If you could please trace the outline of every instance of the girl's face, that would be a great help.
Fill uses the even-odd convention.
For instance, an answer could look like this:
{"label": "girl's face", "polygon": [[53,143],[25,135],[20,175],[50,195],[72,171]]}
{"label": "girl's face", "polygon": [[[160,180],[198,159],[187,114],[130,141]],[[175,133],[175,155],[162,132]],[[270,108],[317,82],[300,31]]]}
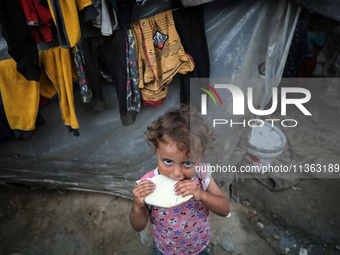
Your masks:
{"label": "girl's face", "polygon": [[160,174],[164,175],[174,180],[178,181],[192,178],[195,174],[195,165],[192,165],[190,161],[190,156],[186,155],[186,151],[178,149],[175,142],[165,143],[159,142],[158,147],[156,151],[158,162],[158,167]]}

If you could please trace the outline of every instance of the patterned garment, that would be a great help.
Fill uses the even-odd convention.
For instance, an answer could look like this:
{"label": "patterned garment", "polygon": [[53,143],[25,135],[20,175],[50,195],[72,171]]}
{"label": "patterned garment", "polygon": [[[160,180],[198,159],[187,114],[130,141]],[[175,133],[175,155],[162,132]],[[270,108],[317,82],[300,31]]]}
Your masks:
{"label": "patterned garment", "polygon": [[[155,206],[151,207],[150,218],[153,236],[157,249],[166,254],[198,254],[206,248],[210,240],[210,231],[209,212],[208,208],[199,201],[195,201],[192,197],[189,201],[175,207],[169,208],[163,208]],[[192,178],[202,190],[206,190],[209,184],[210,178],[206,172],[202,171],[199,172]],[[158,168],[148,173],[141,178],[140,181],[146,180],[147,178],[151,178],[156,175],[159,175]],[[200,162],[201,169],[205,167],[206,165]]]}
{"label": "patterned garment", "polygon": [[298,73],[302,66],[305,59],[305,55],[307,51],[308,28],[305,22],[300,18],[299,19],[297,23],[291,43],[284,70],[282,76],[283,78],[296,77],[297,77]]}
{"label": "patterned garment", "polygon": [[74,60],[76,65],[78,76],[79,85],[81,94],[81,99],[83,103],[88,103],[91,101],[92,97],[92,93],[89,87],[88,76],[87,78],[86,72],[84,56],[80,43],[77,43],[73,48],[73,52]]}
{"label": "patterned garment", "polygon": [[111,76],[106,73],[104,73],[101,69],[100,72],[101,76],[105,79],[107,83],[112,84],[113,84],[113,81]]}
{"label": "patterned garment", "polygon": [[185,74],[194,70],[195,66],[194,62],[191,56],[185,52],[176,29],[173,18],[172,11],[168,10],[146,19],[142,19],[131,24],[131,28],[134,34],[136,45],[136,53],[138,64],[139,86],[142,99],[145,106],[149,106],[156,107],[161,105],[165,100],[169,85],[173,78],[178,73]]}
{"label": "patterned garment", "polygon": [[127,32],[126,50],[127,70],[127,109],[128,111],[132,111],[139,112],[141,106],[140,103],[140,96],[138,76],[137,61],[135,45],[134,37],[131,29],[129,29],[125,32]]}

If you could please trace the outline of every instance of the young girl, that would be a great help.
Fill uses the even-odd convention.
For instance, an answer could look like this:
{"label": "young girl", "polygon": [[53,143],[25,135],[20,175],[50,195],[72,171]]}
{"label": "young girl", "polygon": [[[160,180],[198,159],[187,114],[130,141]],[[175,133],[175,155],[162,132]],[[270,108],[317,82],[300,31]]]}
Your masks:
{"label": "young girl", "polygon": [[[207,171],[196,171],[205,168],[205,164],[199,162],[204,155],[214,144],[214,139],[207,124],[195,113],[190,115],[190,107],[182,104],[165,113],[156,120],[149,124],[145,133],[147,140],[154,146],[158,162],[158,167],[141,178],[133,190],[133,204],[129,217],[132,227],[137,231],[143,230],[150,219],[154,241],[152,254],[209,254],[208,246],[210,239],[209,211],[221,216],[227,216],[229,212],[229,204],[225,196]],[[155,184],[147,179],[160,174],[164,175],[179,182],[175,185],[175,194],[184,196],[193,195],[190,200],[180,205],[170,208],[150,207],[144,201],[145,197],[155,190]],[[190,130],[190,119],[192,123]]]}

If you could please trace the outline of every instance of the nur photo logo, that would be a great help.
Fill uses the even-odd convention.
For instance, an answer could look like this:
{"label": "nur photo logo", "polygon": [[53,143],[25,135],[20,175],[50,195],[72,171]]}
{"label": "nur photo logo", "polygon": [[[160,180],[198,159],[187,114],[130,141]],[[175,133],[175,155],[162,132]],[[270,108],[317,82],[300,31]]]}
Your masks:
{"label": "nur photo logo", "polygon": [[201,88],[199,89],[205,92],[208,93],[206,94],[202,94],[201,97],[201,102],[202,106],[201,107],[202,115],[206,115],[207,113],[207,95],[208,94],[211,97],[214,102],[215,106],[217,106],[217,103],[214,97],[210,91],[208,89],[210,89],[216,95],[219,100],[221,106],[222,106],[222,102],[220,96],[214,88],[207,84],[200,82],[200,84],[206,87],[207,89],[204,89],[206,88]]}
{"label": "nur photo logo", "polygon": [[[299,109],[305,116],[311,116],[311,114],[304,105],[311,100],[311,92],[305,88],[299,87],[283,87],[279,88],[275,87],[271,87],[271,97],[272,99],[270,109],[258,109],[257,105],[254,107],[253,92],[253,87],[246,87],[246,96],[241,89],[235,85],[231,84],[214,84],[213,86],[202,82],[198,82],[201,86],[198,88],[205,93],[201,95],[201,115],[208,115],[208,103],[207,96],[208,94],[216,106],[217,106],[216,96],[220,103],[220,106],[224,108],[222,111],[213,107],[209,111],[215,115],[217,111],[221,114],[221,118],[213,118],[213,127],[220,125],[230,124],[231,127],[238,125],[254,127],[260,127],[264,125],[259,124],[258,119],[244,120],[236,122],[231,119],[226,119],[223,115],[228,112],[232,112],[233,115],[244,116],[245,114],[245,105],[247,105],[249,112],[256,116],[268,116],[278,110],[279,102],[280,102],[280,112],[281,116],[287,116],[287,105],[293,105]],[[281,121],[280,122],[283,127],[295,127],[299,123],[294,119],[285,119],[281,120],[277,119],[265,119],[265,121],[271,122],[273,127],[275,122]],[[232,101],[232,109],[230,109],[230,105],[223,106],[221,97],[227,92],[230,96],[222,99],[226,102]],[[289,98],[293,95],[299,98]],[[280,95],[280,101],[278,101]]]}

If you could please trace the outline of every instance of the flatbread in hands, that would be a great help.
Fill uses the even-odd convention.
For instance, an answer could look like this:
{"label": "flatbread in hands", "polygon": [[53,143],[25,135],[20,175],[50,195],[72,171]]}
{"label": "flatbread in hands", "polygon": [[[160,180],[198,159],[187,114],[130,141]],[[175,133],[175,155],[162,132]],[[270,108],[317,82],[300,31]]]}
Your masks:
{"label": "flatbread in hands", "polygon": [[145,203],[151,205],[160,207],[167,208],[173,207],[183,203],[189,200],[194,196],[190,195],[183,197],[180,195],[176,195],[174,188],[174,186],[178,181],[173,180],[163,175],[157,175],[149,180],[153,182],[157,185],[156,186],[155,190],[150,194],[145,197]]}

